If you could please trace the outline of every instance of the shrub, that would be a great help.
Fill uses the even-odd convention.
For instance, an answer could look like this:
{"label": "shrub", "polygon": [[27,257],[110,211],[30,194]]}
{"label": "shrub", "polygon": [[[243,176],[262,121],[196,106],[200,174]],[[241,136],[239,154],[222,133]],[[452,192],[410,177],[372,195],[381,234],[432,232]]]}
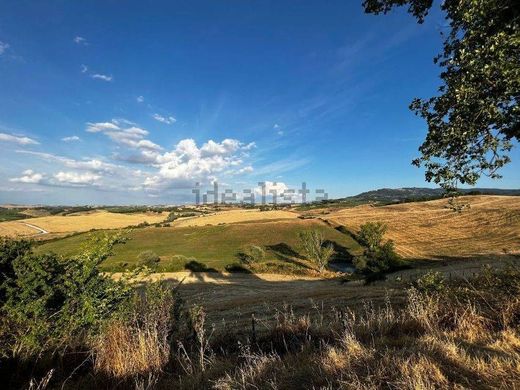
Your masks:
{"label": "shrub", "polygon": [[241,262],[247,264],[257,263],[263,261],[265,257],[265,252],[262,247],[254,245],[250,245],[242,251],[237,254]]}
{"label": "shrub", "polygon": [[444,291],[446,287],[445,283],[445,279],[441,273],[437,272],[430,271],[419,278],[414,282],[414,286],[418,291],[427,293],[436,292],[440,292]]}
{"label": "shrub", "polygon": [[322,272],[335,251],[331,244],[324,245],[324,238],[323,233],[317,230],[303,231],[299,235],[301,245],[304,253],[307,259],[315,263],[318,269],[318,272]]}
{"label": "shrub", "polygon": [[147,250],[142,252],[137,256],[138,262],[138,266],[145,266],[151,269],[157,269],[157,267],[160,261],[160,257],[154,252],[150,250]]}
{"label": "shrub", "polygon": [[[13,274],[6,282],[5,301],[1,311],[7,322],[4,335],[6,351],[12,355],[30,356],[35,353],[51,350],[62,351],[89,339],[98,332],[101,326],[130,295],[130,287],[122,282],[115,281],[99,272],[98,267],[110,254],[113,245],[121,240],[119,236],[105,236],[92,239],[79,255],[69,258],[62,258],[55,254],[34,255],[30,252],[22,253],[27,250],[25,244],[7,244],[11,248],[24,248],[21,255],[12,260]],[[2,254],[4,262],[12,251],[8,251]]]}

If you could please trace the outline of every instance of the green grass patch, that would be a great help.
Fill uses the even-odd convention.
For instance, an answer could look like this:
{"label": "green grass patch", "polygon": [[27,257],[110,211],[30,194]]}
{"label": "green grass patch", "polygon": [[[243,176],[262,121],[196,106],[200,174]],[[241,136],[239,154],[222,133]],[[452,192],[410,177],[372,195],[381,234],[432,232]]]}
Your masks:
{"label": "green grass patch", "polygon": [[[117,245],[112,256],[102,264],[102,269],[108,271],[119,271],[135,266],[140,253],[147,250],[155,252],[161,259],[158,266],[158,271],[171,272],[184,270],[186,263],[194,260],[218,271],[224,271],[226,266],[238,262],[240,252],[248,245],[261,246],[266,252],[264,262],[267,266],[257,268],[285,271],[289,272],[295,268],[306,270],[309,266],[300,254],[298,233],[307,229],[317,229],[323,232],[326,239],[331,241],[336,248],[337,260],[349,260],[350,255],[358,253],[361,249],[358,243],[349,236],[319,221],[313,220],[296,220],[292,221],[265,222],[211,226],[178,228],[160,227],[151,227],[129,231],[127,243]],[[98,234],[102,232],[95,232],[76,235],[40,245],[36,250],[38,253],[51,251],[64,255],[78,254],[82,244],[92,234]],[[272,264],[282,264],[279,268]]]}

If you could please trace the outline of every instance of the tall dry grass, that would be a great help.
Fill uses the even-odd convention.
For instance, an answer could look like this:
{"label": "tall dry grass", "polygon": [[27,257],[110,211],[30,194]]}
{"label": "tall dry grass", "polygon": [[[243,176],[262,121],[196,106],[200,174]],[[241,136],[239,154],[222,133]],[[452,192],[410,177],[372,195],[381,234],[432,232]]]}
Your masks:
{"label": "tall dry grass", "polygon": [[329,312],[316,308],[305,315],[296,315],[289,305],[276,312],[272,323],[256,323],[249,329],[236,329],[207,323],[204,313],[200,307],[184,311],[185,318],[176,314],[174,297],[164,288],[143,292],[130,311],[111,321],[93,346],[94,364],[91,378],[104,377],[86,383],[80,376],[69,380],[70,385],[85,388],[122,388],[149,389],[160,388],[193,389],[409,389],[510,389],[520,388],[520,270],[509,268],[501,271],[484,270],[473,279],[445,281],[429,276],[409,287],[405,304],[397,304],[388,299],[379,307],[369,302],[360,310],[337,308]]}

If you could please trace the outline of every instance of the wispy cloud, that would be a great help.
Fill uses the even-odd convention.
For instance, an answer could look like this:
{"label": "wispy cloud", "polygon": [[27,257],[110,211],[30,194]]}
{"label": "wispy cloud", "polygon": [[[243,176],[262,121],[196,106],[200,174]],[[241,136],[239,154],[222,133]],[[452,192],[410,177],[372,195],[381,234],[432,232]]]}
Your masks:
{"label": "wispy cloud", "polygon": [[88,71],[88,66],[87,66],[83,64],[81,66],[81,73],[87,73]]}
{"label": "wispy cloud", "polygon": [[87,46],[89,44],[86,38],[80,36],[76,36],[73,40],[76,44],[81,45]]}
{"label": "wispy cloud", "polygon": [[0,41],[0,55],[4,54],[7,50],[8,48],[9,50],[10,45],[7,43]]}
{"label": "wispy cloud", "polygon": [[75,136],[67,136],[69,137],[65,137],[61,139],[64,142],[73,142],[82,140],[79,138],[81,137]]}
{"label": "wispy cloud", "polygon": [[18,143],[16,144],[23,145],[38,144],[40,143],[31,138],[24,136],[17,136],[4,133],[0,133],[0,141]]}
{"label": "wispy cloud", "polygon": [[113,80],[113,76],[112,75],[108,75],[96,73],[95,74],[91,74],[90,77],[93,79],[104,80],[102,81],[110,82]]}
{"label": "wispy cloud", "polygon": [[143,103],[145,99],[143,99],[145,98],[141,95],[136,98],[136,99],[138,103]]}
{"label": "wispy cloud", "polygon": [[156,113],[151,116],[154,118],[154,119],[162,123],[170,125],[176,122],[178,120],[172,116],[163,116],[157,113]]}

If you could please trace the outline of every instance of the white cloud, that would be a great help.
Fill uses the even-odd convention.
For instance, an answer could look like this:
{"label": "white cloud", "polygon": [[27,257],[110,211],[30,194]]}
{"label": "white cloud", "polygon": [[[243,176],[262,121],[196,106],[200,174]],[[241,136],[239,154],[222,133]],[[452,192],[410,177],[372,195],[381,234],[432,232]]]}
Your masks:
{"label": "white cloud", "polygon": [[99,132],[103,133],[116,143],[134,149],[153,151],[158,152],[162,150],[162,147],[145,138],[149,133],[147,130],[134,126],[126,128],[121,127],[122,124],[129,124],[133,122],[120,119],[113,119],[111,122],[87,123],[86,131],[94,133]]}
{"label": "white cloud", "polygon": [[102,176],[89,172],[82,173],[72,172],[63,172],[61,171],[54,175],[54,177],[59,183],[63,183],[76,185],[89,185],[96,184],[101,177]]}
{"label": "white cloud", "polygon": [[113,80],[113,76],[111,75],[107,75],[101,74],[95,73],[97,74],[91,74],[90,78],[102,80],[107,82],[111,82]]}
{"label": "white cloud", "polygon": [[27,154],[39,157],[47,161],[57,162],[69,168],[76,169],[88,170],[96,172],[107,172],[112,173],[121,168],[121,167],[114,164],[108,163],[94,158],[82,160],[77,160],[69,158],[48,153],[28,151],[26,150],[17,150],[17,153]]}
{"label": "white cloud", "polygon": [[282,127],[279,125],[279,124],[275,123],[273,127],[273,129],[276,129],[274,130],[279,129]]}
{"label": "white cloud", "polygon": [[81,73],[87,73],[88,69],[88,66],[87,66],[83,64],[81,66]]}
{"label": "white cloud", "polygon": [[146,178],[143,184],[146,188],[157,189],[155,188],[182,186],[190,186],[196,181],[203,182],[207,182],[215,179],[217,174],[221,173],[228,174],[233,174],[238,172],[242,169],[242,173],[252,170],[252,167],[239,168],[243,164],[242,157],[242,152],[255,144],[245,144],[237,140],[231,139],[226,139],[219,143],[212,140],[208,141],[199,148],[193,139],[184,139],[179,142],[172,151],[156,155],[152,166],[158,169],[157,173]]}
{"label": "white cloud", "polygon": [[76,36],[73,40],[76,44],[83,45],[88,45],[88,42],[86,38],[80,36]]}
{"label": "white cloud", "polygon": [[156,113],[151,116],[154,118],[154,119],[162,123],[168,124],[169,125],[174,123],[178,120],[172,116],[169,116],[165,117],[157,113]]}
{"label": "white cloud", "polygon": [[284,131],[280,130],[276,133],[280,136],[284,135]]}
{"label": "white cloud", "polygon": [[140,97],[139,95],[136,99],[138,103],[143,103],[145,99],[144,98],[142,95]]}
{"label": "white cloud", "polygon": [[0,41],[0,55],[4,54],[6,50],[10,47],[10,45],[4,42]]}
{"label": "white cloud", "polygon": [[64,142],[71,142],[80,141],[81,139],[77,136],[68,136],[61,139]]}
{"label": "white cloud", "polygon": [[31,138],[23,136],[16,136],[4,133],[0,133],[0,141],[11,142],[16,143],[20,145],[38,144],[40,143]]}
{"label": "white cloud", "polygon": [[114,123],[110,122],[106,122],[92,123],[88,122],[90,123],[87,123],[87,127],[86,131],[94,133],[98,132],[102,132],[108,130],[120,130],[119,126]]}
{"label": "white cloud", "polygon": [[25,170],[22,174],[22,176],[17,178],[13,178],[9,179],[10,182],[27,183],[36,184],[41,182],[43,178],[43,174],[37,173],[32,170],[28,169],[30,170]]}

